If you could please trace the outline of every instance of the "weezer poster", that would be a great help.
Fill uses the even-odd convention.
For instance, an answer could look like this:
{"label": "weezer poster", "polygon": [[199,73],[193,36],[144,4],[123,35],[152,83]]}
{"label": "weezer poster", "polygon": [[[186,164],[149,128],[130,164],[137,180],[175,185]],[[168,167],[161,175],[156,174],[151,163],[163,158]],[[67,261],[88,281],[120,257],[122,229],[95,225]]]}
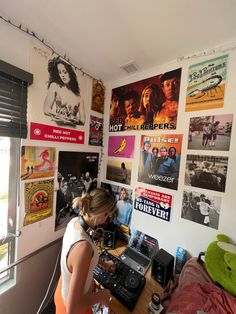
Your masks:
{"label": "weezer poster", "polygon": [[140,156],[139,160],[138,181],[166,188],[177,190],[178,186],[178,182],[180,162],[181,152],[182,138],[182,134],[167,134],[163,135],[142,135],[141,139]]}
{"label": "weezer poster", "polygon": [[112,94],[110,108],[110,122],[109,131],[113,132],[131,130],[144,130],[167,129],[176,129],[179,101],[179,96],[181,73],[181,68],[175,70],[136,82],[124,86],[118,87],[112,90]]}
{"label": "weezer poster", "polygon": [[210,109],[221,108],[223,107],[227,72],[228,54],[220,57],[209,60],[193,65],[189,67],[188,78],[188,82],[186,102],[186,112],[190,111]]}
{"label": "weezer poster", "polygon": [[44,219],[50,216],[52,216],[53,210],[54,180],[46,180],[44,181],[25,183],[25,211],[24,226]]}
{"label": "weezer poster", "polygon": [[166,221],[170,221],[171,208],[172,202],[172,196],[164,193],[161,193],[139,187],[135,189],[135,193],[134,208],[135,209],[139,211],[150,215]]}

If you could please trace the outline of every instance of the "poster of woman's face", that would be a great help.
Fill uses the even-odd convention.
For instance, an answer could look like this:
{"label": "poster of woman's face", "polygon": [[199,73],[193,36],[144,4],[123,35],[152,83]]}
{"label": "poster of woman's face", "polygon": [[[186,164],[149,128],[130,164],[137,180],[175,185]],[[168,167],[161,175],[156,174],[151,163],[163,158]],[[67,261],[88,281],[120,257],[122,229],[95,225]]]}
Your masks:
{"label": "poster of woman's face", "polygon": [[216,229],[218,229],[220,212],[221,204],[221,197],[213,195],[206,193],[191,191],[184,190],[183,194],[182,207],[181,217],[183,218],[202,225]]}
{"label": "poster of woman's face", "polygon": [[34,75],[34,82],[29,88],[29,121],[50,125],[76,129],[80,126],[85,124],[85,112],[84,103],[88,103],[88,89],[91,84],[91,79],[82,74],[81,72],[64,59],[53,53],[50,50],[36,42],[32,42],[30,57],[30,70]]}
{"label": "poster of woman's face", "polygon": [[233,119],[233,114],[226,114],[224,115],[219,115],[205,116],[190,118],[189,128],[188,143],[188,149],[198,150],[229,151],[230,145],[232,127]]}

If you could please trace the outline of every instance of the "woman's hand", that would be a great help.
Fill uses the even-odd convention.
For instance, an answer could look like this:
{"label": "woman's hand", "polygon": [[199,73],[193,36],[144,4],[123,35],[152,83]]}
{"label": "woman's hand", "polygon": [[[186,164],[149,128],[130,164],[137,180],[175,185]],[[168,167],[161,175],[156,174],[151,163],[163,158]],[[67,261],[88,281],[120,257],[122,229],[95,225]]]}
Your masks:
{"label": "woman's hand", "polygon": [[110,301],[111,301],[112,296],[111,293],[109,289],[102,289],[98,292],[99,294],[99,302],[100,304],[108,306]]}

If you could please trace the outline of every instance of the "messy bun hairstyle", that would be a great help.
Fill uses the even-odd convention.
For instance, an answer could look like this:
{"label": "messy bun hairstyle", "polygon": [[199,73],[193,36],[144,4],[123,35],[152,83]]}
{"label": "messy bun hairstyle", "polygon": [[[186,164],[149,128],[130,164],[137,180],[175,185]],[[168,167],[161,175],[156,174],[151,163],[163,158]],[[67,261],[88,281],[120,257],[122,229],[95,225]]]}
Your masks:
{"label": "messy bun hairstyle", "polygon": [[73,209],[78,208],[80,209],[80,215],[84,215],[87,214],[90,216],[96,216],[105,213],[113,213],[116,207],[116,202],[115,198],[110,192],[105,189],[101,188],[100,188],[92,190],[90,193],[87,193],[80,197],[78,197],[73,200],[73,206],[72,204]]}

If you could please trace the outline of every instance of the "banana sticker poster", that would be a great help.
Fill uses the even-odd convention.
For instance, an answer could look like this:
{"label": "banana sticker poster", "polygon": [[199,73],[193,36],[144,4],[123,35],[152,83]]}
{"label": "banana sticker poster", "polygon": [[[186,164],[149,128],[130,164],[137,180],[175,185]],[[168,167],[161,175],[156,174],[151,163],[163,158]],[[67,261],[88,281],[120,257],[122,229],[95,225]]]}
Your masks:
{"label": "banana sticker poster", "polygon": [[178,182],[180,162],[181,154],[182,138],[182,134],[163,134],[159,135],[142,135],[141,138],[140,156],[139,161],[138,177],[138,181],[149,184],[166,188],[177,190],[178,186]]}
{"label": "banana sticker poster", "polygon": [[166,221],[170,221],[171,212],[172,200],[172,196],[167,194],[139,187],[138,186],[135,190],[135,192],[134,209]]}
{"label": "banana sticker poster", "polygon": [[110,120],[109,131],[114,132],[134,130],[152,130],[165,129],[169,130],[176,129],[179,101],[179,97],[181,74],[181,68],[179,68],[165,73],[123,86],[112,89],[112,93],[110,107]]}
{"label": "banana sticker poster", "polygon": [[52,216],[53,210],[54,183],[54,180],[46,180],[42,181],[25,183],[25,209],[24,226],[44,219],[48,217]]}
{"label": "banana sticker poster", "polygon": [[108,145],[108,156],[117,157],[133,158],[134,156],[134,150],[135,136],[109,136]]}
{"label": "banana sticker poster", "polygon": [[130,161],[120,160],[108,159],[107,164],[107,168],[106,179],[109,180],[125,184],[130,185],[131,179],[132,164]]}
{"label": "banana sticker poster", "polygon": [[55,161],[56,149],[51,147],[26,146],[22,146],[21,155],[21,179],[26,180],[47,177],[53,177],[55,172]]}
{"label": "banana sticker poster", "polygon": [[227,75],[228,59],[228,55],[224,55],[219,57],[196,64],[189,67],[188,78],[187,94],[186,99],[186,105],[185,112],[192,111],[209,109],[222,108],[224,104],[224,100],[225,90]]}
{"label": "banana sticker poster", "polygon": [[102,146],[103,136],[103,119],[95,116],[90,116],[90,122],[89,139],[89,145],[98,146]]}

